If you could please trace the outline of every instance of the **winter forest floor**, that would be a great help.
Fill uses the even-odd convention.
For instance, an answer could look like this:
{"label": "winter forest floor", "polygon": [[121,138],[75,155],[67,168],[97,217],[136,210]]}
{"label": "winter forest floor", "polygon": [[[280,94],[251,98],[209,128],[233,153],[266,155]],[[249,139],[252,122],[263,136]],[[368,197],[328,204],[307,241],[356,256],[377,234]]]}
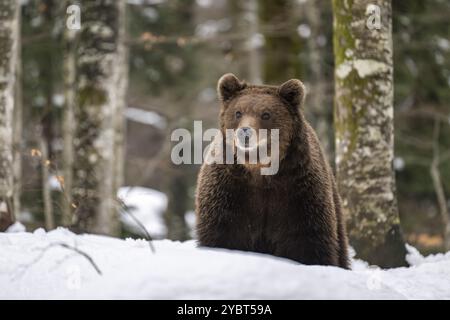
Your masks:
{"label": "winter forest floor", "polygon": [[410,246],[408,258],[411,267],[386,270],[370,268],[363,261],[353,260],[352,271],[331,267],[302,265],[286,260],[265,255],[226,250],[197,248],[194,240],[182,243],[165,240],[154,241],[155,253],[151,251],[148,242],[143,240],[119,239],[93,235],[76,235],[65,229],[59,229],[46,233],[42,228],[30,233],[13,230],[18,232],[0,233],[0,299],[78,299],[89,298],[109,299],[113,298],[126,299],[450,299],[450,253],[423,257]]}

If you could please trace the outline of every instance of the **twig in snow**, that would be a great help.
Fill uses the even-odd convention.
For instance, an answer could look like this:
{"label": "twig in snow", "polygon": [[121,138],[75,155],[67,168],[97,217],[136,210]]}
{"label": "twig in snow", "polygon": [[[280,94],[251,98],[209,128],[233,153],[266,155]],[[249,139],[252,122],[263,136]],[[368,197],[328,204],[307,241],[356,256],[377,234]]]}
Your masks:
{"label": "twig in snow", "polygon": [[145,235],[147,241],[152,252],[152,253],[156,253],[155,247],[154,247],[152,242],[153,240],[147,229],[145,227],[128,209],[127,205],[124,203],[122,199],[118,198],[117,200],[119,203],[121,207],[122,211],[129,215],[137,225],[141,228]]}
{"label": "twig in snow", "polygon": [[[82,256],[92,265],[96,272],[100,275],[102,275],[102,273],[100,269],[95,262],[91,256],[90,256],[85,252],[75,247],[65,243],[52,243],[41,249],[43,250],[29,263],[25,265],[19,266],[19,267],[23,268],[23,270],[22,275],[26,270],[27,272],[28,268],[40,261],[48,250],[57,246],[70,250]],[[19,272],[20,274],[20,270],[19,268]]]}
{"label": "twig in snow", "polygon": [[85,252],[77,248],[72,246],[65,243],[57,243],[52,245],[58,245],[62,247],[73,251],[81,255],[88,260],[88,262],[92,265],[99,275],[103,275],[101,271],[91,256],[90,256]]}

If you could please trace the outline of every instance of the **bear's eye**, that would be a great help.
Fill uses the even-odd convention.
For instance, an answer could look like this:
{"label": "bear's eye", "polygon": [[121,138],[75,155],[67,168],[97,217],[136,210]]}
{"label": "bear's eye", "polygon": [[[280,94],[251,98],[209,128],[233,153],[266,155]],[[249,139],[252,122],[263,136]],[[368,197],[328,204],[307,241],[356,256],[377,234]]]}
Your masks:
{"label": "bear's eye", "polygon": [[264,112],[261,117],[263,121],[264,120],[269,120],[270,118],[270,114],[268,112]]}
{"label": "bear's eye", "polygon": [[239,111],[238,110],[235,114],[236,118],[238,119],[242,117],[242,113]]}

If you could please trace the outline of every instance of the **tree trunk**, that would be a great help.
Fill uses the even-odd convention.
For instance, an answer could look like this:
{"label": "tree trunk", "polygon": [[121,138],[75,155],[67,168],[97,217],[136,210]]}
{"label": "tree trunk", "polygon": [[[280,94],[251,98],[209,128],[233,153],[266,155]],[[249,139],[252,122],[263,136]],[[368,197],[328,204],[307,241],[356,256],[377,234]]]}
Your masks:
{"label": "tree trunk", "polygon": [[118,117],[122,117],[123,89],[117,86],[124,76],[122,63],[125,61],[123,48],[124,32],[125,1],[109,1],[103,0],[91,1],[86,0],[80,1],[81,13],[81,26],[76,59],[77,82],[75,92],[76,104],[74,112],[74,151],[72,196],[75,208],[76,222],[75,230],[84,231],[113,235],[117,235],[119,231],[119,223],[117,215],[118,205],[116,199],[117,175],[116,141],[122,141],[115,132]]}
{"label": "tree trunk", "polygon": [[21,42],[21,34],[20,30],[21,20],[21,11],[19,5],[18,22],[19,30],[17,33],[17,56],[16,71],[15,94],[13,117],[13,167],[14,183],[13,206],[13,211],[17,217],[21,211],[21,199],[20,201],[22,186],[22,154],[23,150],[22,146],[23,136],[22,138],[23,120],[22,89],[22,65]]}
{"label": "tree trunk", "polygon": [[261,57],[259,45],[259,39],[261,35],[259,33],[258,6],[257,0],[249,0],[243,2],[246,16],[249,25],[248,30],[247,46],[249,63],[248,68],[248,72],[249,76],[248,78],[249,82],[254,84],[258,84],[262,83],[261,66]]}
{"label": "tree trunk", "polygon": [[114,177],[115,177],[114,187],[116,190],[122,186],[124,182],[125,151],[126,122],[124,116],[126,105],[126,96],[128,84],[128,53],[125,45],[126,27],[125,29],[126,23],[125,18],[126,2],[121,0],[119,10],[120,12],[118,24],[123,27],[119,29],[118,52],[119,61],[117,61],[119,70],[116,77],[117,97],[117,109],[114,116],[115,134],[115,159],[116,161]]}
{"label": "tree trunk", "polygon": [[168,230],[167,238],[172,240],[183,241],[189,239],[188,228],[185,219],[185,215],[188,208],[189,197],[187,192],[189,187],[186,175],[186,172],[177,167],[172,167],[171,176],[167,190],[168,190],[168,205],[166,217],[166,223]]}
{"label": "tree trunk", "polygon": [[[348,220],[350,241],[359,258],[383,267],[394,267],[406,265],[405,257],[406,251],[401,232],[395,190],[395,177],[393,168],[393,80],[391,0],[357,0],[353,1],[333,0],[334,20],[335,88],[336,165],[339,189],[343,202],[344,211]],[[381,28],[368,28],[370,16],[365,14],[369,5],[375,5],[380,8]]]}
{"label": "tree trunk", "polygon": [[0,3],[0,93],[0,195],[0,231],[4,231],[7,227],[15,221],[14,208],[13,202],[14,196],[13,144],[13,123],[15,100],[16,66],[18,62],[18,56],[19,22],[20,6],[18,1],[14,0],[2,0]]}
{"label": "tree trunk", "polygon": [[[63,181],[61,181],[63,193],[62,206],[62,224],[69,227],[75,220],[73,215],[74,207],[72,195],[73,168],[74,160],[74,150],[73,145],[75,125],[75,118],[74,114],[75,110],[76,59],[75,57],[78,38],[78,34],[76,30],[72,30],[66,27],[64,30],[64,62],[63,60],[64,76],[65,108],[63,115],[63,124],[62,128],[63,144]],[[72,1],[65,1],[65,7],[69,6]]]}
{"label": "tree trunk", "polygon": [[253,84],[259,84],[262,82],[261,67],[261,59],[260,48],[263,43],[259,32],[258,7],[257,0],[251,0],[245,1],[233,0],[229,2],[230,10],[230,16],[232,20],[233,28],[233,33],[245,36],[232,41],[232,52],[241,78]]}
{"label": "tree trunk", "polygon": [[332,120],[332,90],[331,81],[325,75],[326,73],[324,68],[331,57],[327,43],[319,47],[319,39],[331,33],[327,26],[322,21],[324,13],[332,15],[328,8],[328,3],[317,1],[304,3],[304,11],[306,18],[311,30],[311,34],[307,42],[309,63],[311,75],[308,81],[311,84],[308,91],[307,100],[308,104],[305,110],[311,114],[311,120],[328,160],[333,159],[332,129],[329,127]]}
{"label": "tree trunk", "polygon": [[447,199],[445,195],[444,186],[442,182],[440,169],[439,168],[441,160],[440,155],[439,139],[440,135],[440,119],[435,119],[433,138],[433,158],[430,167],[430,173],[436,195],[439,210],[441,217],[443,228],[444,247],[446,251],[450,250],[450,219],[448,209]]}
{"label": "tree trunk", "polygon": [[294,2],[291,0],[272,0],[274,1],[259,0],[258,4],[259,18],[261,29],[265,39],[263,65],[263,82],[271,84],[280,84],[290,78],[299,78],[302,74],[302,67],[301,62],[298,56],[300,52],[302,43],[300,38],[296,32],[295,25],[293,22]]}
{"label": "tree trunk", "polygon": [[446,251],[450,250],[450,219],[448,211],[446,198],[439,168],[439,162],[433,159],[430,169],[430,174],[432,179],[435,192],[438,203],[439,211],[443,225],[443,229],[444,247]]}
{"label": "tree trunk", "polygon": [[50,165],[49,154],[48,142],[43,135],[40,140],[40,148],[42,156],[41,158],[42,182],[42,192],[44,207],[45,227],[47,231],[51,230],[55,228],[54,216],[53,211],[53,205],[51,193],[50,182],[50,174],[49,169]]}
{"label": "tree trunk", "polygon": [[[55,79],[54,52],[48,49],[47,58],[40,66],[40,74],[45,81],[43,87],[46,99],[46,103],[42,113],[39,117],[41,128],[41,134],[38,140],[42,156],[41,159],[41,179],[43,207],[45,222],[45,227],[47,231],[55,228],[55,223],[53,205],[50,186],[50,159],[54,159],[53,143],[55,135],[54,129],[55,119],[55,113],[53,99],[55,88]],[[45,14],[44,14],[46,29],[50,31],[54,24],[54,19],[58,16],[55,12],[55,4],[53,0],[47,0],[42,3],[45,5]]]}

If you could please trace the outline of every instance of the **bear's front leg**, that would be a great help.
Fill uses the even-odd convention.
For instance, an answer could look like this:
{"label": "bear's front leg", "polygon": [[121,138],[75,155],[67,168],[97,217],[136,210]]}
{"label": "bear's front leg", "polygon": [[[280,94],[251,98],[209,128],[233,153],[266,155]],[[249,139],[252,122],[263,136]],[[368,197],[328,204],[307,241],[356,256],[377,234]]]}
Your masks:
{"label": "bear's front leg", "polygon": [[244,206],[244,199],[241,199],[245,193],[241,186],[236,183],[236,179],[224,165],[204,165],[199,174],[199,182],[197,187],[196,202],[197,225],[196,228],[199,244],[202,246],[226,248],[231,249],[248,250],[248,242],[246,238],[247,233],[242,230],[242,220],[245,219],[242,209]]}
{"label": "bear's front leg", "polygon": [[275,255],[288,258],[304,264],[313,265],[330,265],[339,266],[339,248],[336,217],[334,217],[333,206],[328,205],[328,201],[324,200],[320,200],[320,193],[298,193],[292,199],[284,213],[279,214],[284,216],[279,218],[286,223],[279,226],[278,231],[275,231]]}
{"label": "bear's front leg", "polygon": [[274,255],[290,259],[306,265],[328,265],[339,266],[338,253],[336,250],[337,244],[333,242],[330,243],[329,239],[313,236],[305,237],[304,235],[300,236],[298,235],[290,237],[287,234],[284,239],[277,244]]}

